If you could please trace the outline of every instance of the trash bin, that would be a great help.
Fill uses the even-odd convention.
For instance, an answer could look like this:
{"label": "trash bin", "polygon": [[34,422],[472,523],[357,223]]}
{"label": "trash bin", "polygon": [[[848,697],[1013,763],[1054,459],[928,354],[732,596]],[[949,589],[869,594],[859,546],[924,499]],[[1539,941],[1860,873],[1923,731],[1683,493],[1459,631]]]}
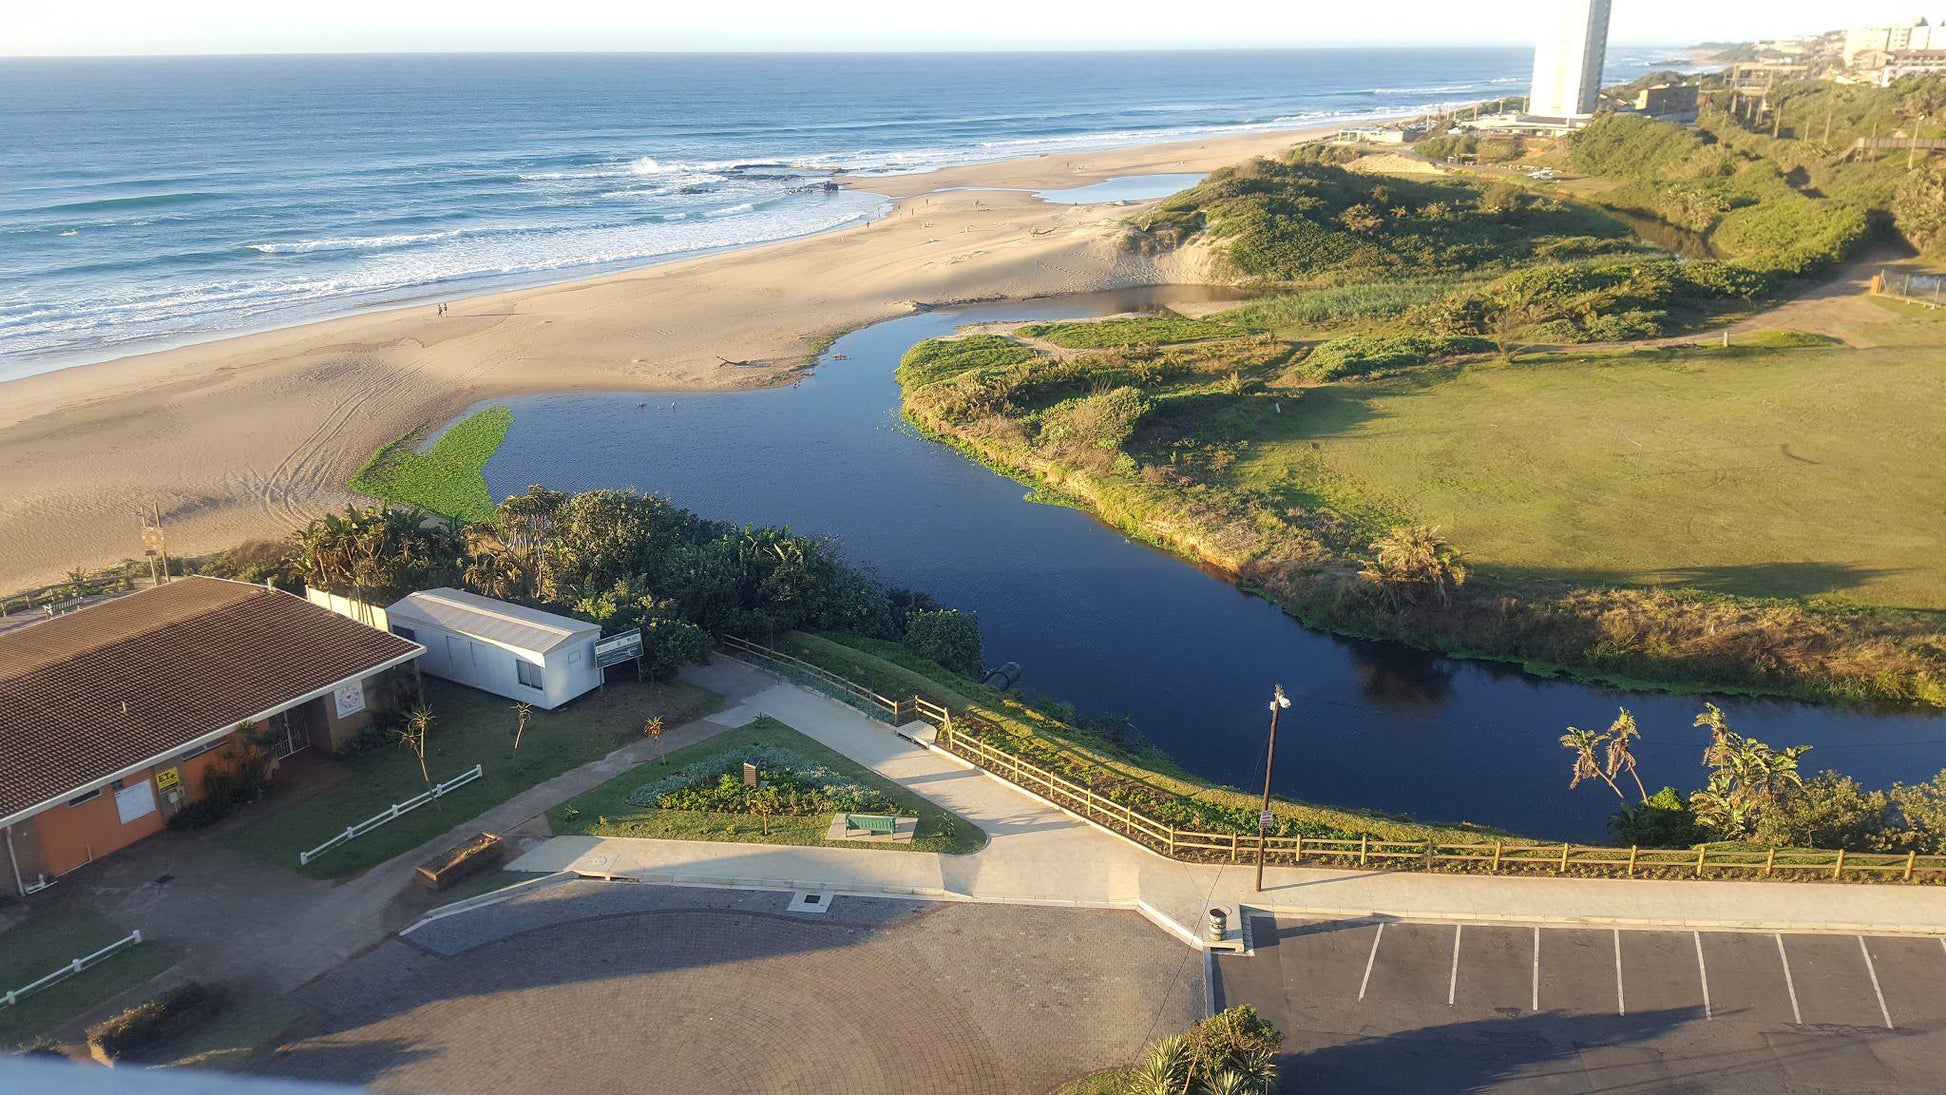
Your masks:
{"label": "trash bin", "polygon": [[1228,918],[1227,909],[1220,907],[1208,909],[1207,916],[1206,932],[1208,941],[1219,943],[1225,940],[1227,933],[1227,922]]}

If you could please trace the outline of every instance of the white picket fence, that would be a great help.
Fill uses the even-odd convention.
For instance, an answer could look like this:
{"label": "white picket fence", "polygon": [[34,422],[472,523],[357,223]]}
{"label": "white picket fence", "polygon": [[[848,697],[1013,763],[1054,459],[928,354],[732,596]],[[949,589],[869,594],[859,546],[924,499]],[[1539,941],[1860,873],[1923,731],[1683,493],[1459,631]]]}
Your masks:
{"label": "white picket fence", "polygon": [[75,959],[68,964],[45,976],[20,988],[0,994],[0,1006],[12,1006],[25,997],[66,978],[75,975],[126,948],[142,942],[141,931],[137,930],[86,957]]}
{"label": "white picket fence", "polygon": [[326,852],[380,827],[417,808],[429,803],[467,783],[483,777],[483,766],[476,764],[473,768],[443,783],[433,786],[429,791],[392,806],[388,810],[349,827],[317,847],[299,854],[300,866],[305,865]]}

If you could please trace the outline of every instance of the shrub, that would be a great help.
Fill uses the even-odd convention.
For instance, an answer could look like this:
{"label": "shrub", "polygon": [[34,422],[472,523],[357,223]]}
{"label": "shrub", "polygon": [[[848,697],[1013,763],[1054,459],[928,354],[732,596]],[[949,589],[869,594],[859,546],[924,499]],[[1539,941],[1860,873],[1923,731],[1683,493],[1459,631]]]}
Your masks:
{"label": "shrub", "polygon": [[1879,846],[1887,824],[1887,795],[1880,791],[1865,791],[1855,779],[1828,771],[1803,782],[1802,786],[1780,796],[1758,815],[1754,836],[1759,843],[1782,847],[1843,848],[1853,850],[1868,850]]}
{"label": "shrub", "polygon": [[86,1033],[90,1049],[98,1058],[109,1061],[139,1056],[158,1048],[218,1010],[223,1002],[222,990],[197,982],[187,982],[126,1010],[89,1028]]}
{"label": "shrub", "polygon": [[1687,847],[1695,843],[1701,836],[1686,802],[1674,787],[1665,787],[1642,804],[1625,805],[1610,819],[1609,830],[1614,840],[1621,845],[1667,848]]}
{"label": "shrub", "polygon": [[983,673],[982,645],[977,615],[954,609],[918,610],[911,614],[903,640],[904,645],[920,656],[961,674],[976,678]]}
{"label": "shrub", "polygon": [[1305,360],[1304,367],[1314,377],[1324,380],[1425,364],[1466,354],[1487,352],[1493,349],[1492,344],[1481,338],[1468,336],[1407,336],[1385,337],[1347,336],[1327,341],[1315,348]]}
{"label": "shrub", "polygon": [[1116,451],[1131,437],[1140,421],[1152,406],[1137,388],[1124,386],[1061,403],[1045,412],[1042,419],[1041,440],[1044,445],[1054,448],[1074,447]]}

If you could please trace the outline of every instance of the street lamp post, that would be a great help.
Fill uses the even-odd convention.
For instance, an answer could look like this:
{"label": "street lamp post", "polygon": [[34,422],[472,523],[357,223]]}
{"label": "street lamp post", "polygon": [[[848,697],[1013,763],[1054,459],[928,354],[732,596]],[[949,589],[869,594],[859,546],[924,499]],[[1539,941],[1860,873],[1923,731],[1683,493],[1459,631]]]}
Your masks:
{"label": "street lamp post", "polygon": [[1273,698],[1269,704],[1271,717],[1264,789],[1259,822],[1259,836],[1256,867],[1256,891],[1262,893],[1268,833],[1272,820],[1270,805],[1278,718],[1281,710],[1290,708],[1291,704],[1280,684],[1275,687]]}

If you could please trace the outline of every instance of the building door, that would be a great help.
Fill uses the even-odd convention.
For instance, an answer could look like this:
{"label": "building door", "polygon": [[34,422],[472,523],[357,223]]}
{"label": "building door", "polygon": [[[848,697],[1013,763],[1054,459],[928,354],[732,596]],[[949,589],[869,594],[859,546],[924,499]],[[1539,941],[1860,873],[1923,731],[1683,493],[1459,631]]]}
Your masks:
{"label": "building door", "polygon": [[468,684],[475,683],[475,671],[473,651],[471,641],[459,636],[447,635],[445,638],[449,675],[453,680]]}
{"label": "building door", "polygon": [[[278,740],[272,744],[272,753],[279,758],[289,756],[311,745],[310,721],[304,717],[292,718],[291,712],[287,711],[276,717],[274,725],[279,732]],[[299,711],[308,712],[318,700],[306,705]]]}

